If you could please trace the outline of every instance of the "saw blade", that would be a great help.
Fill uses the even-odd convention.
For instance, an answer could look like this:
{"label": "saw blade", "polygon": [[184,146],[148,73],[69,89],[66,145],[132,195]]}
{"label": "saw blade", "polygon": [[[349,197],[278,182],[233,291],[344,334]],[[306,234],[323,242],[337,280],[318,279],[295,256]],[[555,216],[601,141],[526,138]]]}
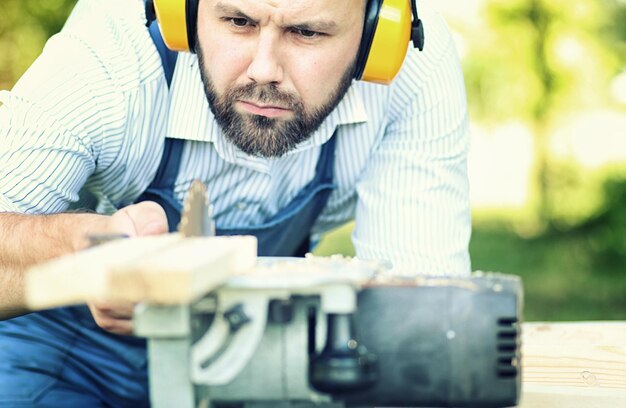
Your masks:
{"label": "saw blade", "polygon": [[215,229],[212,217],[212,209],[209,202],[206,187],[201,181],[195,180],[192,184],[188,192],[184,205],[178,230],[184,237],[211,236],[215,236]]}

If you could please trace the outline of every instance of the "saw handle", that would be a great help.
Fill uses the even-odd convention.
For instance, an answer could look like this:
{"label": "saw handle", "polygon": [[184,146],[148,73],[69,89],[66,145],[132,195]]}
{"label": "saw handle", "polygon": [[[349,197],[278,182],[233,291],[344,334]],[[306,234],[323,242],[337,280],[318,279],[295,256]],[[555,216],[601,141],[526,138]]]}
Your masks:
{"label": "saw handle", "polygon": [[319,355],[313,355],[309,362],[309,380],[313,388],[319,391],[332,394],[365,389],[374,385],[378,380],[378,370],[377,357],[373,354],[368,352],[364,346],[359,344],[355,338],[355,333],[352,314],[332,314],[327,314],[327,337],[325,347]]}

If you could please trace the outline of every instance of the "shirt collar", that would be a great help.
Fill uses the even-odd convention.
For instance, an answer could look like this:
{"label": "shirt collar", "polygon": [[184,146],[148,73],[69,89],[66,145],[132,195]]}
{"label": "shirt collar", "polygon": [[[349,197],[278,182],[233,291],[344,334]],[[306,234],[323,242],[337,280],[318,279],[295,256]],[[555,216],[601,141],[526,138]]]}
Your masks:
{"label": "shirt collar", "polygon": [[[270,168],[271,159],[254,157],[246,154],[227,141],[221,131],[208,105],[199,71],[199,66],[196,55],[188,53],[180,53],[178,58],[171,86],[169,114],[167,137],[181,139],[213,143],[218,154],[225,161],[251,168],[257,171],[268,173]],[[360,91],[354,83],[349,89],[343,99],[324,121],[316,132],[308,139],[300,144],[287,155],[293,154],[322,145],[329,139],[338,126],[364,122],[368,119]]]}

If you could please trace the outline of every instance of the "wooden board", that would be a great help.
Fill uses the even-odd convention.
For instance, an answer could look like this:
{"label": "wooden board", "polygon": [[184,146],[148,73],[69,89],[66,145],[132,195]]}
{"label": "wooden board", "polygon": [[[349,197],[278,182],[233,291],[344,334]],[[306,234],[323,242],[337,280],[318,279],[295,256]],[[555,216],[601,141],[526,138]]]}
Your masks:
{"label": "wooden board", "polygon": [[626,407],[626,322],[578,322],[574,323],[527,323],[523,325],[522,338],[522,397],[519,406],[524,408],[561,407],[573,408],[616,407]]}
{"label": "wooden board", "polygon": [[145,301],[168,304],[187,303],[223,283],[233,274],[256,266],[256,238],[249,236],[225,237],[202,237],[184,238],[176,233],[167,235],[117,240],[33,267],[26,274],[25,292],[28,307],[35,310],[99,300]]}

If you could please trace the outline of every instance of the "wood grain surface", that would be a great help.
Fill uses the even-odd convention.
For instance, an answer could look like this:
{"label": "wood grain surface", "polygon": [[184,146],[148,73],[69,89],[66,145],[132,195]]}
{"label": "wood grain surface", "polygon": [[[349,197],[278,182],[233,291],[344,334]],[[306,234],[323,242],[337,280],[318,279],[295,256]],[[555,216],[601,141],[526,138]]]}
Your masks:
{"label": "wood grain surface", "polygon": [[256,266],[257,245],[256,238],[249,236],[225,237],[203,237],[185,238],[175,233],[159,236],[116,240],[81,252],[63,257],[31,268],[26,275],[25,289],[27,306],[32,310],[36,310],[99,300],[120,300],[134,302],[144,301],[168,304],[187,303],[225,282],[232,274]]}
{"label": "wood grain surface", "polygon": [[552,407],[583,408],[617,408],[626,407],[626,322],[576,322],[572,323],[527,323],[523,325],[522,340],[522,398],[519,407],[530,408]]}

